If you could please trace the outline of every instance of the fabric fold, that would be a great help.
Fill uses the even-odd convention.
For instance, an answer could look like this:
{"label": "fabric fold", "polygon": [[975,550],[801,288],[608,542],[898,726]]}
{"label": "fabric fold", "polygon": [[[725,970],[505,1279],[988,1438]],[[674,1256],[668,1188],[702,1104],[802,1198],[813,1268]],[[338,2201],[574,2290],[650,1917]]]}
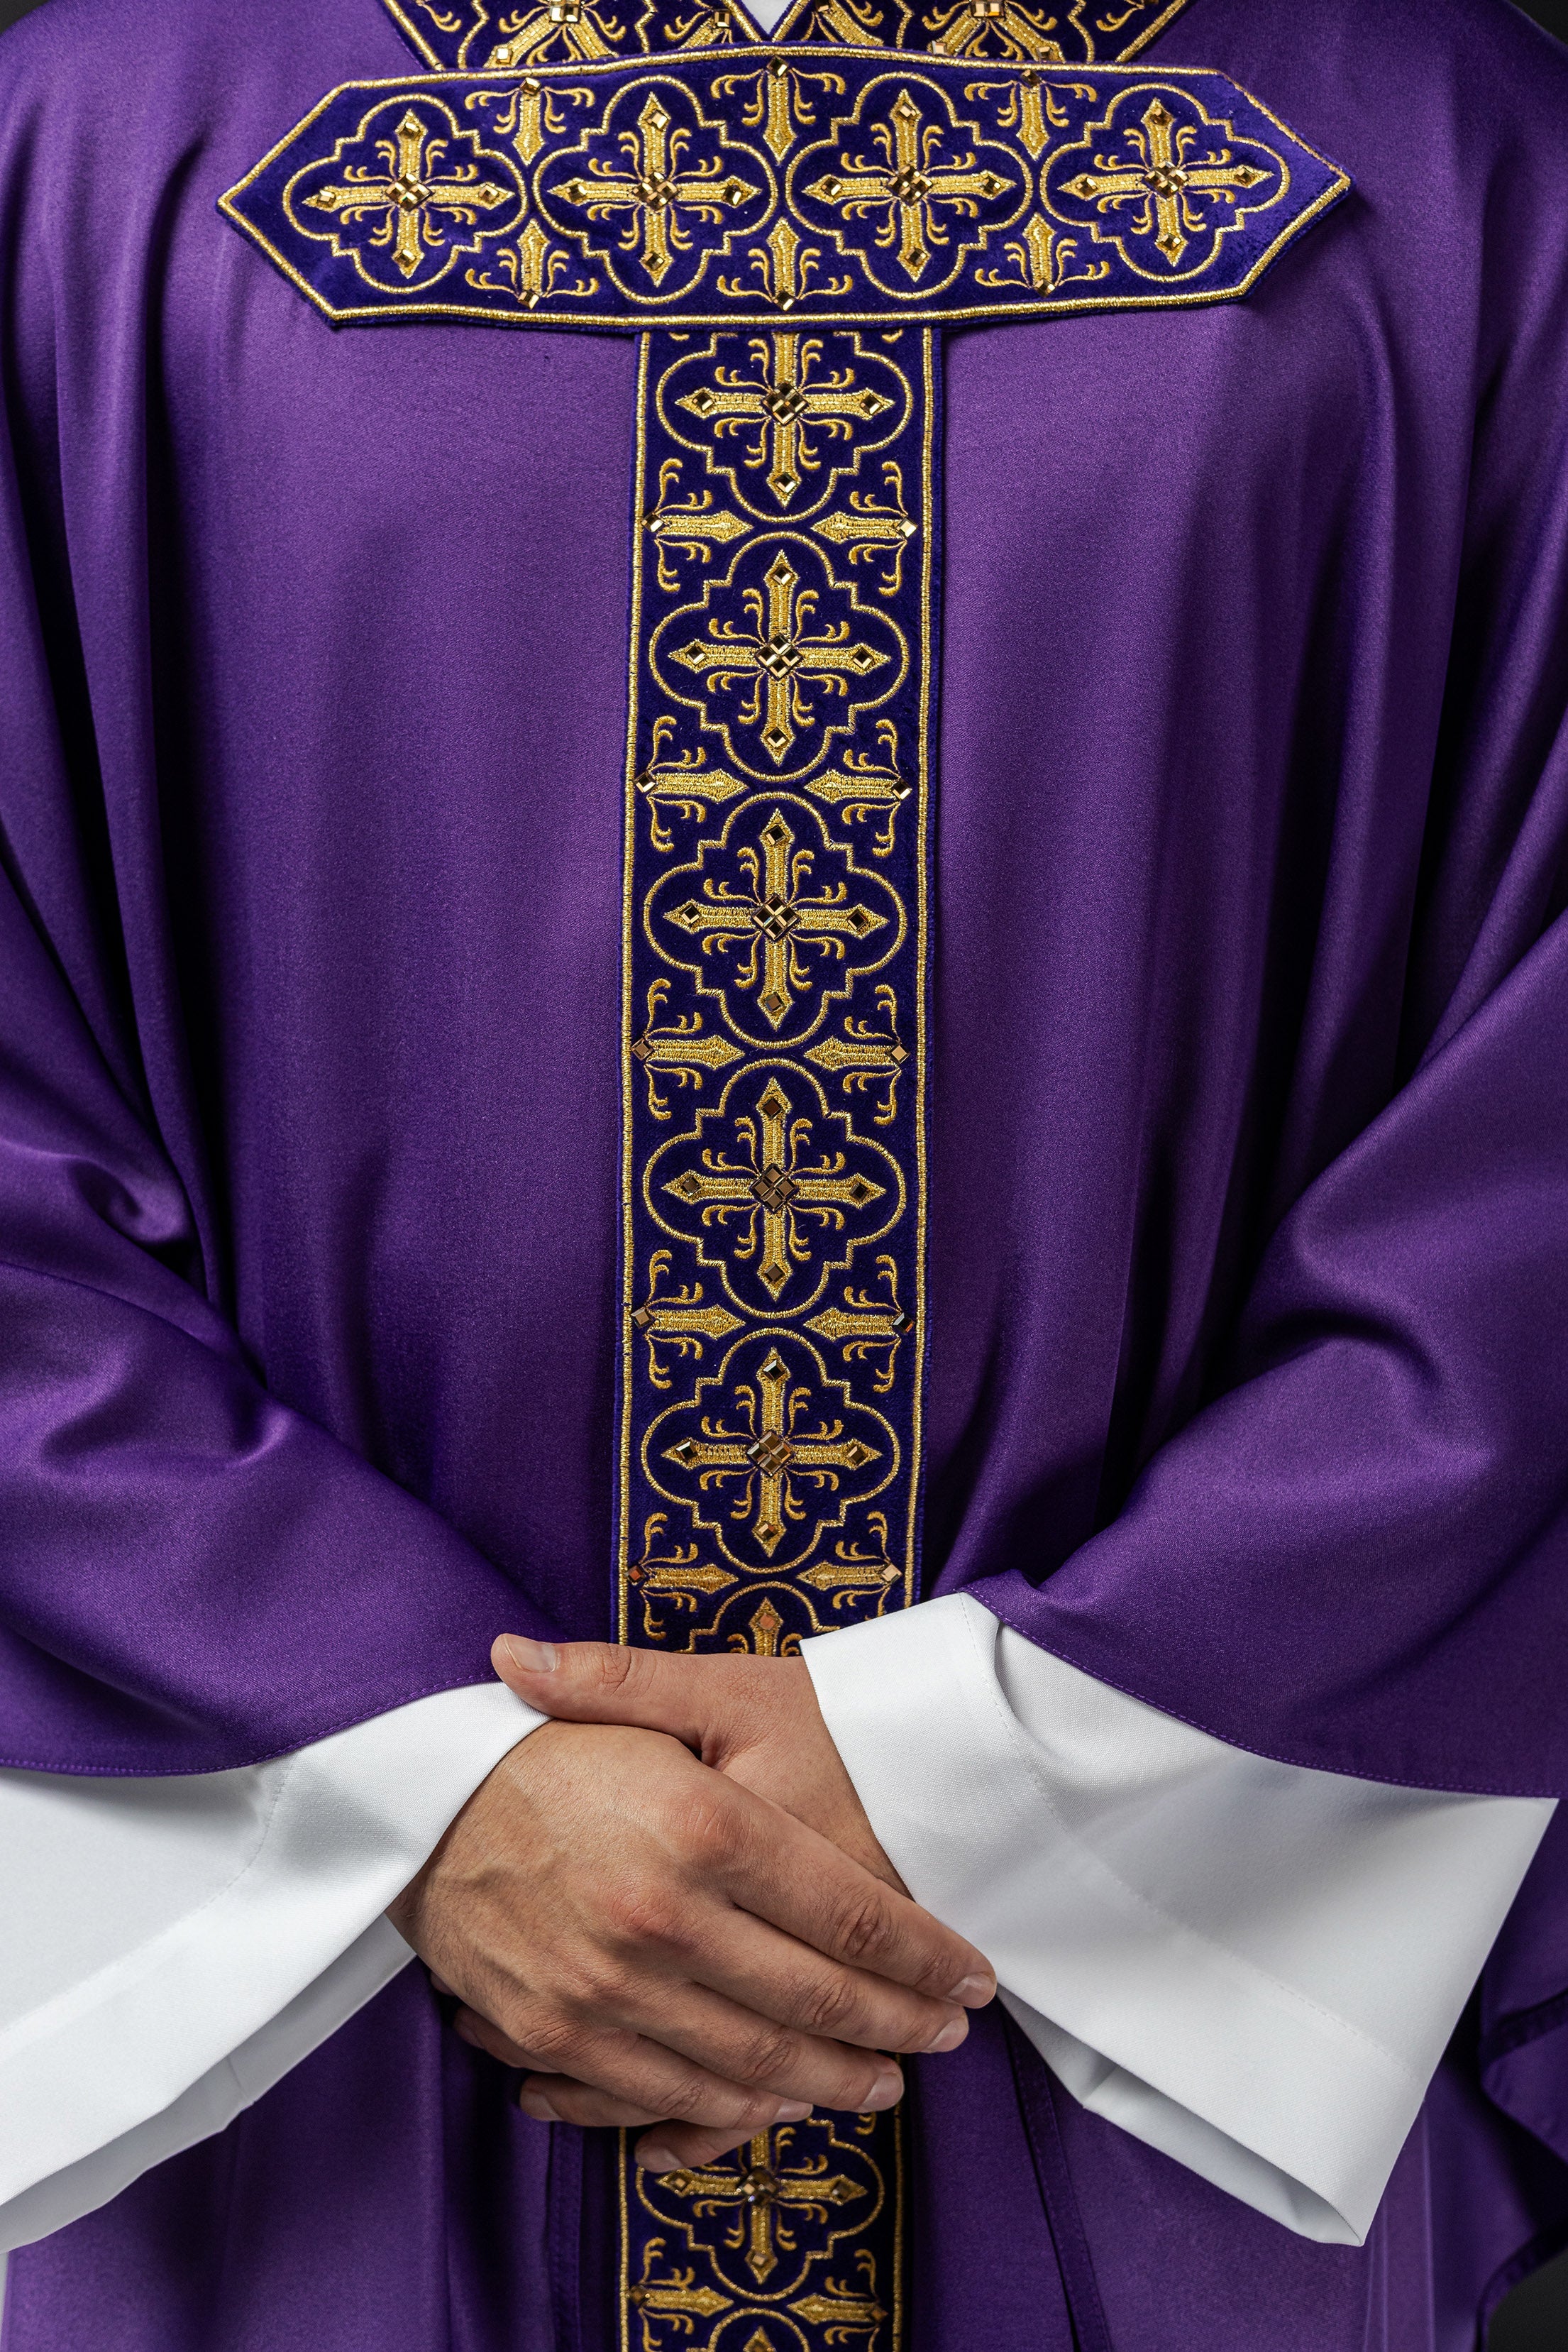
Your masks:
{"label": "fabric fold", "polygon": [[0,2249],[28,2242],[101,2204],[149,2167],[218,2130],[340,2026],[411,1957],[382,1913],[419,1868],[463,1803],[504,1754],[544,1718],[494,1683],[416,1701],[267,1766],[157,1782],[0,1774],[0,1806],[8,1903],[29,1929],[0,1955]]}
{"label": "fabric fold", "polygon": [[1238,1750],[1129,1699],[1026,1643],[965,1595],[804,1645],[824,1715],[882,1842],[916,1897],[988,1951],[1010,2011],[1079,2101],[1299,2233],[1327,2242],[1360,2243],[1470,1989],[1552,1813],[1550,1802],[1416,1792],[1283,1766]]}

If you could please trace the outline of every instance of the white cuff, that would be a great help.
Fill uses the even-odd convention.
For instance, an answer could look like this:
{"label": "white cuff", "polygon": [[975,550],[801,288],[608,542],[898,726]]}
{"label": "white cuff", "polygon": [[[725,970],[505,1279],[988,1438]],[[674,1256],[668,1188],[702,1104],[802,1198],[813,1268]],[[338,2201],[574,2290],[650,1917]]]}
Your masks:
{"label": "white cuff", "polygon": [[412,1957],[382,1913],[425,1860],[461,1806],[503,1756],[543,1719],[498,1683],[434,1695],[267,1764],[227,1773],[152,1780],[0,1772],[0,1867],[14,1931],[0,1948],[0,2251],[35,2240],[103,2203],[146,2168],[218,2129],[335,2031]]}
{"label": "white cuff", "polygon": [[1090,1678],[1009,1631],[969,1598],[956,1594],[803,1644],[824,1717],[881,1842],[916,1898],[988,1954],[1011,2013],[1082,2103],[1301,2235],[1330,2242],[1361,2243],[1443,2048],[1552,1813],[1550,1801],[1433,1794],[1282,1765],[1227,1746]]}

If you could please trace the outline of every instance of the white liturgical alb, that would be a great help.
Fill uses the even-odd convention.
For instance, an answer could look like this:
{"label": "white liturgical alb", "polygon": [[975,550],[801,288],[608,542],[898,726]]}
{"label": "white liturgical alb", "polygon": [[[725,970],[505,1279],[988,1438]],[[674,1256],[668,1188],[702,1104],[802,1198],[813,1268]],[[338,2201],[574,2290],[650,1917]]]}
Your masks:
{"label": "white liturgical alb", "polygon": [[[1069,2089],[1095,2110],[1290,2228],[1321,2241],[1359,2242],[1453,2025],[1551,1815],[1549,1801],[1427,1793],[1281,1765],[1232,1748],[1096,1682],[1013,1633],[967,1596],[949,1596],[804,1645],[823,1714],[880,1839],[915,1897],[988,1952],[1009,2009]],[[0,1863],[12,1932],[0,1941],[0,2248],[28,2242],[100,2204],[152,2164],[220,2128],[337,2029],[412,1958],[383,1913],[492,1766],[542,1718],[497,1684],[429,1696],[273,1762],[227,1773],[172,1780],[94,1780],[0,1771]]]}

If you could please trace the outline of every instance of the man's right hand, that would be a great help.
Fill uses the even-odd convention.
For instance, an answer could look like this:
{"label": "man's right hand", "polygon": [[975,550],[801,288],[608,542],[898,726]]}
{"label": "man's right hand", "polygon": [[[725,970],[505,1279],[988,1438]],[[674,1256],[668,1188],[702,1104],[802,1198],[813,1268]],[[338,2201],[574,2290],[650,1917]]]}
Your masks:
{"label": "man's right hand", "polygon": [[820,2105],[859,2113],[893,2105],[903,2092],[900,2069],[881,2053],[952,2049],[967,2032],[965,2009],[988,1999],[995,1979],[977,1950],[788,1813],[705,1765],[667,1734],[624,1727],[552,1722],[510,1750],[470,1801],[389,1916],[441,1981],[467,2004],[469,2034],[504,2061],[562,2081],[559,2094],[526,2102],[580,2124],[643,2124],[678,2119],[711,2131],[716,2148]]}

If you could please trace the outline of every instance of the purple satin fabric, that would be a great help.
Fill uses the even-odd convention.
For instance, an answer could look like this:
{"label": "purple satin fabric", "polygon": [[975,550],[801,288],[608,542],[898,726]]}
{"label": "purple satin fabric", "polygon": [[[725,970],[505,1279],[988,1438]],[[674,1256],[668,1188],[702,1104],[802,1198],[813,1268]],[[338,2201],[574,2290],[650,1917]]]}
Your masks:
{"label": "purple satin fabric", "polygon": [[[949,339],[935,1039],[927,1589],[968,1585],[1013,1625],[1095,1675],[1261,1754],[1422,1786],[1554,1793],[1568,1788],[1566,929],[1568,440],[1568,60],[1495,0],[1192,0],[1157,59],[1222,68],[1354,174],[1356,193],[1239,305],[993,328]],[[171,1773],[244,1763],[484,1672],[495,1631],[608,1631],[621,777],[632,347],[620,339],[434,325],[334,332],[215,215],[213,200],[336,81],[409,69],[376,0],[57,0],[5,42],[5,478],[0,919],[0,1760],[57,1771]],[[597,2352],[595,2150],[546,2152],[406,1978],[227,2133],[15,2264],[5,2352],[541,2352],[566,2321]],[[1550,1840],[1364,2252],[1309,2247],[1062,2101],[1061,2137],[1114,2352],[1460,2352],[1504,2269],[1547,2248],[1568,2204],[1568,1854]],[[1068,2326],[1049,2213],[998,2028],[922,2082],[915,2261],[916,2352],[1040,2352]]]}

